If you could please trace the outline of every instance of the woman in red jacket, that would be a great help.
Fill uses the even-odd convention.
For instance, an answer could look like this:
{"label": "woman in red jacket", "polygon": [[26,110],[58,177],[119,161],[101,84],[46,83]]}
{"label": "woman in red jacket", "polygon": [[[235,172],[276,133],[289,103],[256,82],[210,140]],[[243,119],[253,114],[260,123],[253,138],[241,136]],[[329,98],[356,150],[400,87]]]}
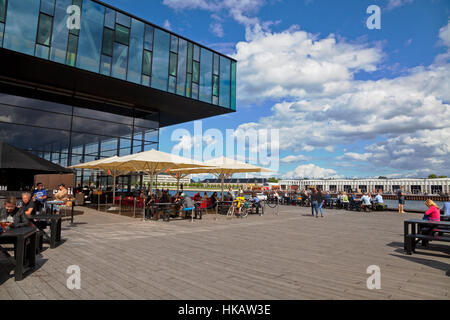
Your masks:
{"label": "woman in red jacket", "polygon": [[430,199],[429,199],[425,201],[426,206],[427,204],[428,209],[425,213],[424,219],[427,218],[426,220],[433,221],[440,221],[440,209],[434,201]]}

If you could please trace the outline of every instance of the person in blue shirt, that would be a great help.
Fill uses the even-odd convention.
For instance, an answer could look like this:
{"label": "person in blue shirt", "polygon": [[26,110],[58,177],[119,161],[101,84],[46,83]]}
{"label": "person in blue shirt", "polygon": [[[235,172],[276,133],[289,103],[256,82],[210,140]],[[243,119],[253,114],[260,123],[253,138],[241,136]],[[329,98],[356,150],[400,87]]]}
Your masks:
{"label": "person in blue shirt", "polygon": [[443,218],[446,220],[450,220],[450,202],[446,201],[448,202],[445,202],[441,210],[443,211]]}
{"label": "person in blue shirt", "polygon": [[33,192],[33,197],[32,195],[33,200],[35,203],[36,211],[41,211],[41,209],[45,208],[45,204],[47,200],[47,193],[42,183],[38,182],[40,183],[37,183],[37,187]]}
{"label": "person in blue shirt", "polygon": [[257,215],[259,214],[259,210],[261,207],[260,199],[257,197],[255,193],[254,193],[252,197],[252,198],[251,202],[252,200],[253,205],[256,209],[256,213]]}
{"label": "person in blue shirt", "polygon": [[375,198],[375,203],[378,204],[382,204],[384,203],[383,199],[381,195],[381,193],[378,193],[376,197]]}

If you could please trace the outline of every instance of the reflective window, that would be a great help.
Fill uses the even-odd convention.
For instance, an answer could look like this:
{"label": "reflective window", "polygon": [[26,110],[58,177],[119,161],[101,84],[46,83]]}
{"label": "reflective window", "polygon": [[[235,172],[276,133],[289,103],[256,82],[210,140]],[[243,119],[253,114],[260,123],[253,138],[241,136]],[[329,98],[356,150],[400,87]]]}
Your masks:
{"label": "reflective window", "polygon": [[179,52],[178,51],[178,37],[177,37],[173,35],[171,35],[171,45],[170,50],[175,53]]}
{"label": "reflective window", "polygon": [[191,74],[187,74],[186,85],[186,97],[191,97],[192,80],[192,76]]}
{"label": "reflective window", "polygon": [[219,59],[220,59],[218,54],[214,53],[213,69],[213,73],[216,75],[219,75]]}
{"label": "reflective window", "polygon": [[114,52],[112,66],[112,76],[120,79],[125,80],[126,78],[127,65],[128,55],[128,47],[124,45],[118,43],[114,43]]}
{"label": "reflective window", "polygon": [[106,126],[104,120],[97,120],[85,118],[77,117],[73,117],[72,130],[81,133],[98,134],[98,135],[114,137],[112,136],[122,136],[129,135],[132,131],[132,126],[109,122]]}
{"label": "reflective window", "polygon": [[117,12],[116,18],[116,22],[120,24],[129,28],[131,27],[131,19],[130,17],[119,12]]}
{"label": "reflective window", "polygon": [[67,20],[67,12],[66,14],[67,7],[71,5],[72,1],[70,0],[56,0],[56,4],[55,8],[54,19],[51,44],[50,56],[50,60],[60,63],[66,63],[66,54],[68,42],[68,37],[69,31],[66,26]]}
{"label": "reflective window", "polygon": [[169,72],[169,74],[172,76],[176,76],[177,74],[177,54],[176,54],[172,52],[170,54]]}
{"label": "reflective window", "polygon": [[145,27],[144,23],[141,22],[135,19],[132,19],[131,37],[130,41],[129,52],[128,69],[127,80],[135,83],[140,84],[141,80],[143,60],[143,43]]}
{"label": "reflective window", "polygon": [[170,76],[169,79],[168,92],[175,93],[176,87],[176,77],[172,76]]}
{"label": "reflective window", "polygon": [[83,0],[82,16],[78,50],[76,65],[78,67],[89,71],[98,73],[99,71],[101,50],[102,46],[103,25],[104,13],[104,7],[101,5],[90,0]]}
{"label": "reflective window", "polygon": [[[81,10],[83,7],[83,0],[73,0],[72,4],[79,7]],[[75,28],[74,29],[70,29],[69,32],[72,34],[79,36],[79,34],[80,30]],[[73,14],[73,13],[74,12],[70,13]],[[82,14],[81,15],[82,17]]]}
{"label": "reflective window", "polygon": [[188,63],[187,67],[187,71],[188,73],[192,73],[192,68],[193,50],[193,44],[189,42],[188,43],[188,52],[187,63]]}
{"label": "reflective window", "polygon": [[192,98],[194,99],[198,99],[199,97],[199,88],[198,84],[194,83],[192,85]]}
{"label": "reflective window", "polygon": [[200,63],[196,61],[193,61],[193,71],[192,82],[197,83],[199,82],[200,68]]}
{"label": "reflective window", "polygon": [[114,31],[110,29],[106,28],[104,28],[102,48],[102,54],[110,56],[112,56],[113,50],[114,35]]}
{"label": "reflective window", "polygon": [[36,44],[35,56],[44,59],[48,59],[49,57],[49,47],[38,44]]}
{"label": "reflective window", "polygon": [[152,57],[152,52],[148,51],[144,51],[143,66],[142,74],[149,76],[151,75]]}
{"label": "reflective window", "polygon": [[39,24],[37,38],[37,43],[48,46],[50,45],[51,32],[53,19],[52,17],[41,13],[40,16],[39,20]]}
{"label": "reflective window", "polygon": [[70,66],[75,66],[77,49],[78,43],[78,37],[74,35],[70,34],[69,35],[67,50],[66,63],[66,64]]}
{"label": "reflective window", "polygon": [[4,42],[3,46],[4,48],[30,55],[34,55],[36,35],[38,24],[40,1],[32,0],[9,0],[6,21],[4,36]]}
{"label": "reflective window", "polygon": [[193,54],[193,59],[196,61],[200,61],[200,47],[196,45],[194,45]]}
{"label": "reflective window", "polygon": [[142,75],[142,85],[146,86],[150,86],[150,81],[151,81],[150,77],[146,75]]}
{"label": "reflective window", "polygon": [[109,28],[112,29],[116,28],[115,27],[116,14],[115,10],[109,8],[105,8],[105,20],[104,25]]}
{"label": "reflective window", "polygon": [[220,57],[220,73],[219,96],[219,102],[220,106],[227,108],[231,107],[230,106],[230,97],[231,83],[230,79],[231,75],[231,62],[228,58]]}
{"label": "reflective window", "polygon": [[153,27],[149,25],[145,25],[145,31],[144,48],[147,50],[152,51],[153,49],[153,45],[154,29]]}
{"label": "reflective window", "polygon": [[49,15],[53,16],[54,12],[55,2],[55,0],[41,0],[41,4],[40,11]]}
{"label": "reflective window", "polygon": [[2,48],[3,40],[4,24],[2,23],[0,23],[0,48],[1,46]]}
{"label": "reflective window", "polygon": [[6,0],[0,0],[0,22],[5,22],[6,5]]}
{"label": "reflective window", "polygon": [[236,81],[237,63],[234,61],[232,61],[231,80],[231,108],[232,110],[236,110]]}
{"label": "reflective window", "polygon": [[125,45],[128,45],[129,43],[129,38],[130,32],[129,28],[116,24],[115,35],[115,41],[119,42]]}
{"label": "reflective window", "polygon": [[168,76],[169,60],[170,38],[170,34],[166,32],[159,29],[155,29],[154,36],[153,60],[152,67],[152,82],[151,86],[157,89],[167,91],[168,85]]}
{"label": "reflective window", "polygon": [[201,48],[201,56],[200,75],[199,90],[200,88],[199,97],[200,100],[208,103],[212,103],[212,80],[213,58],[213,53],[209,50]]}
{"label": "reflective window", "polygon": [[176,93],[180,95],[185,95],[186,79],[187,54],[187,43],[184,39],[179,39],[178,63],[177,80],[177,88]]}
{"label": "reflective window", "polygon": [[219,94],[219,77],[215,75],[213,77],[213,96],[218,96]]}
{"label": "reflective window", "polygon": [[104,75],[110,76],[111,72],[111,57],[104,55],[103,54],[101,60],[100,73]]}

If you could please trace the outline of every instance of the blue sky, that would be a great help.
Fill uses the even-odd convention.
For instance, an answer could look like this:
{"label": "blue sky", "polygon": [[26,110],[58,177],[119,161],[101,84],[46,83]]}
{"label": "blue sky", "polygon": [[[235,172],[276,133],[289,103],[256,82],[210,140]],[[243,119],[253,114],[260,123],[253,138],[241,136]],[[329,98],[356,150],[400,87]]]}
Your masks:
{"label": "blue sky", "polygon": [[[450,51],[450,3],[446,0],[303,0],[210,0],[105,0],[103,1],[236,58],[238,62],[238,113],[203,120],[203,131],[209,128],[226,129],[278,129],[280,133],[280,168],[277,175],[281,177],[346,177],[401,176],[422,177],[432,173],[450,175],[450,67],[449,63]],[[160,149],[169,152],[180,142],[171,140],[172,131],[182,127],[193,133],[193,122],[162,129],[160,137]],[[370,30],[366,27],[367,9],[371,4],[381,7],[381,30]]]}

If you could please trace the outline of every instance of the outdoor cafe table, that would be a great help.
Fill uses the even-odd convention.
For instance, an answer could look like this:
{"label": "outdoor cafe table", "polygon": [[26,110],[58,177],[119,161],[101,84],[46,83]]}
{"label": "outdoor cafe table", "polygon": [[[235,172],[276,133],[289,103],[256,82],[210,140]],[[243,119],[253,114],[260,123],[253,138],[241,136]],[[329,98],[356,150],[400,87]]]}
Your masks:
{"label": "outdoor cafe table", "polygon": [[169,212],[172,207],[173,203],[153,203],[148,206],[148,207],[152,209],[162,210],[163,212],[163,221],[165,221],[169,222],[170,220],[170,214]]}
{"label": "outdoor cafe table", "polygon": [[[9,259],[15,263],[15,269],[14,273],[16,282],[23,279],[23,273],[35,267],[36,261],[36,238],[37,228],[30,226],[26,226],[28,227],[12,228],[5,232],[0,235],[0,244],[14,244],[14,258],[12,258],[0,245],[0,249],[5,252]],[[26,243],[29,238],[29,247],[26,251]],[[26,269],[24,264],[26,260],[28,260],[28,265]],[[26,252],[27,256],[24,256]]]}
{"label": "outdoor cafe table", "polygon": [[50,213],[51,212],[53,214],[54,205],[64,205],[65,203],[65,201],[51,200],[53,201],[47,201],[47,205],[48,203],[51,207]]}
{"label": "outdoor cafe table", "polygon": [[410,234],[417,234],[417,231],[419,231],[419,228],[424,226],[439,227],[443,226],[446,227],[450,227],[450,221],[431,221],[416,219],[412,219],[414,220],[405,220],[404,223],[404,250],[406,250],[407,242],[407,236]]}
{"label": "outdoor cafe table", "polygon": [[[37,227],[38,227],[40,231],[44,232],[44,235],[50,243],[50,248],[55,248],[57,243],[61,242],[61,229],[62,219],[60,215],[52,214],[50,215],[47,214],[43,215],[32,215],[29,220]],[[50,236],[45,232],[44,228],[39,227],[39,224],[35,224],[35,222],[50,222]]]}

